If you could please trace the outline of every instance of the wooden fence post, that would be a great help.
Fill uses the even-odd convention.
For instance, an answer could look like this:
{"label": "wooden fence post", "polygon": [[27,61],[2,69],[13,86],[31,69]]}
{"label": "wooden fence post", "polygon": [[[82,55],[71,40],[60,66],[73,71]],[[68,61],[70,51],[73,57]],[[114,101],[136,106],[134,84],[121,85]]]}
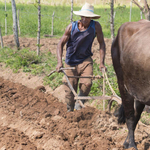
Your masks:
{"label": "wooden fence post", "polygon": [[52,28],[51,32],[51,36],[53,36],[54,32],[54,26],[53,28],[54,24],[54,15],[55,13],[53,11],[52,20],[52,27],[50,28]]}
{"label": "wooden fence post", "polygon": [[15,0],[11,0],[12,5],[12,9],[13,21],[13,30],[15,43],[18,50],[20,49],[20,47],[18,35],[18,29],[17,20],[16,7]]}
{"label": "wooden fence post", "polygon": [[0,36],[1,44],[1,48],[3,48],[3,40],[1,30],[1,24],[0,26]]}
{"label": "wooden fence post", "polygon": [[115,21],[115,17],[116,13],[115,11],[113,17],[114,19]]}
{"label": "wooden fence post", "polygon": [[132,0],[130,3],[130,11],[129,22],[131,22],[131,18],[132,10]]}
{"label": "wooden fence post", "polygon": [[37,38],[37,54],[39,57],[40,53],[40,36],[41,22],[41,9],[40,0],[38,0],[38,25]]}
{"label": "wooden fence post", "polygon": [[7,35],[7,15],[6,4],[6,0],[5,1],[5,35]]}
{"label": "wooden fence post", "polygon": [[[105,70],[102,70],[103,78],[103,96],[105,96],[105,79],[104,74],[105,76]],[[105,111],[105,100],[103,100],[103,111]]]}
{"label": "wooden fence post", "polygon": [[17,10],[18,17],[16,18],[18,18],[18,22],[19,34],[20,36],[20,28],[19,15],[19,10]]}
{"label": "wooden fence post", "polygon": [[143,15],[142,11],[140,12],[141,18],[142,20],[143,18],[142,13]]}
{"label": "wooden fence post", "polygon": [[73,0],[71,0],[71,22],[73,22]]}
{"label": "wooden fence post", "polygon": [[112,41],[113,41],[115,37],[114,34],[114,0],[111,0],[111,16],[110,21],[111,33],[111,37]]}

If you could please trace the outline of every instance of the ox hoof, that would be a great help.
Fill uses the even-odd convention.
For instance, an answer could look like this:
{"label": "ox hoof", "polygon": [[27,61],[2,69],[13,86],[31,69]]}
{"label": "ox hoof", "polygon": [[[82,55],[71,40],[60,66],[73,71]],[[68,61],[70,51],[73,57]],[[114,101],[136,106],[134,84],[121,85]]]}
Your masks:
{"label": "ox hoof", "polygon": [[133,148],[131,149],[133,150],[138,150],[135,144],[130,144],[127,142],[126,141],[123,145],[125,149]]}
{"label": "ox hoof", "polygon": [[126,141],[123,145],[125,149],[128,149],[129,147],[129,143],[127,142]]}

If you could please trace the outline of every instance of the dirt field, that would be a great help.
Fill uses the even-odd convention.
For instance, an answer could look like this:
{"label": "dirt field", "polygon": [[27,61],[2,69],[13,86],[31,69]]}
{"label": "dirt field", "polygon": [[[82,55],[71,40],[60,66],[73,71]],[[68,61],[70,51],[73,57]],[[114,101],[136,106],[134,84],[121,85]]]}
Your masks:
{"label": "dirt field", "polygon": [[[0,133],[0,150],[123,150],[123,143],[127,134],[127,130],[126,125],[118,125],[115,117],[107,112],[97,110],[93,107],[88,106],[80,111],[75,111],[67,114],[66,108],[66,104],[60,101],[59,96],[56,97],[56,95],[60,95],[63,97],[59,92],[64,90],[60,87],[53,92],[50,87],[44,87],[42,83],[42,77],[32,76],[32,75],[20,72],[14,75],[11,70],[5,68],[3,64],[1,64],[0,71]],[[140,122],[135,132],[136,142],[139,150],[150,150],[150,126],[147,126],[141,123]],[[45,50],[46,49],[50,51],[54,54],[56,54],[56,49],[58,40],[48,38],[40,40],[42,45],[41,50]],[[32,50],[36,50],[36,39],[20,38],[20,43],[21,47],[26,47]],[[105,39],[107,47],[106,63],[111,64],[110,51],[111,39]],[[13,47],[14,45],[12,36],[7,36],[3,38],[5,46]],[[98,56],[99,56],[98,49],[98,43],[95,41],[93,45],[93,49],[94,57],[99,63]]]}

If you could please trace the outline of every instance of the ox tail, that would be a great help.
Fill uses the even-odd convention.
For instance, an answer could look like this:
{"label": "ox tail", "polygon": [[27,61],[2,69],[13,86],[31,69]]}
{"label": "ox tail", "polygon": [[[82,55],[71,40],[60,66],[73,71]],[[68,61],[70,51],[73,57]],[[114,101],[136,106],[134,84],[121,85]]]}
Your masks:
{"label": "ox tail", "polygon": [[124,110],[123,105],[121,105],[118,111],[118,116],[117,114],[118,118],[118,124],[125,124],[126,121],[124,120],[126,120],[125,115],[125,114]]}

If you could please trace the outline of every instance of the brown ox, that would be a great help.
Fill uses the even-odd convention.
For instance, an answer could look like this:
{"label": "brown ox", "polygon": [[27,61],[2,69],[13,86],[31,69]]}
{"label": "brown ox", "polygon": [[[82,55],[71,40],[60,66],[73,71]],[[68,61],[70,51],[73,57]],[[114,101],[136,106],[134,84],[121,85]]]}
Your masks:
{"label": "brown ox", "polygon": [[128,130],[128,134],[126,139],[124,143],[124,147],[127,149],[128,148],[133,147],[137,150],[136,143],[135,145],[134,133],[135,129],[145,105],[150,105],[150,22],[145,20],[141,20],[137,22],[131,22],[125,23],[119,28],[117,36],[114,41],[112,45],[111,52],[113,63],[114,69],[116,73],[118,82],[119,90],[121,95],[122,101],[122,105],[120,108],[119,112],[118,123],[124,123],[126,122]]}

